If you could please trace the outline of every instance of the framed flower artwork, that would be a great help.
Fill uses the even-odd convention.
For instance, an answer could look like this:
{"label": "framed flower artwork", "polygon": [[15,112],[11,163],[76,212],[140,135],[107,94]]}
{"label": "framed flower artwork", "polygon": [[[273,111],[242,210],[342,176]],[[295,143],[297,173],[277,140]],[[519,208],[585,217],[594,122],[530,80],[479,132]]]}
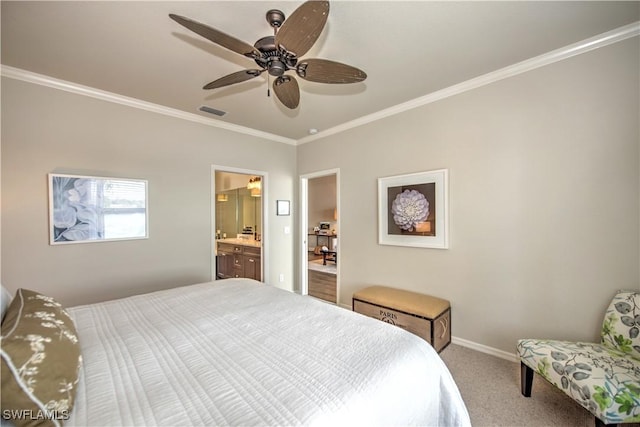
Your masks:
{"label": "framed flower artwork", "polygon": [[378,244],[387,245],[448,249],[448,169],[441,169],[432,171],[378,178]]}
{"label": "framed flower artwork", "polygon": [[116,240],[143,239],[148,238],[147,195],[147,180],[70,175],[51,173],[49,179],[50,245],[97,242]]}

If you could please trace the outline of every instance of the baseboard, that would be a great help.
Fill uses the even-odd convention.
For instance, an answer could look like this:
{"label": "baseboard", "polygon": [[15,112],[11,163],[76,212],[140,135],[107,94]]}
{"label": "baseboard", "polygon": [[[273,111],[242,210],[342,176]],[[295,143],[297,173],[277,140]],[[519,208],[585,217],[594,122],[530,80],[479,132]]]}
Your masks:
{"label": "baseboard", "polygon": [[484,353],[498,357],[510,361],[515,362],[519,361],[515,353],[511,353],[491,347],[471,341],[453,336],[452,339],[452,343],[458,345],[465,347]]}

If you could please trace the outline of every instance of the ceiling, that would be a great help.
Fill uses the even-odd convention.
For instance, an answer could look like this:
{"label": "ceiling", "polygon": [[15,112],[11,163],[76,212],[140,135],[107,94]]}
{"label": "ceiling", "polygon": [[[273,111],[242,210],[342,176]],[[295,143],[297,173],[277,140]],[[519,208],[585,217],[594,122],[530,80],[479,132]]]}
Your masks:
{"label": "ceiling", "polygon": [[[640,2],[555,1],[469,2],[445,1],[332,1],[327,25],[314,46],[303,58],[318,57],[342,62],[363,69],[369,77],[363,82],[345,85],[319,84],[298,79],[301,92],[300,106],[293,111],[282,106],[273,95],[267,96],[267,73],[246,82],[211,91],[202,90],[203,85],[225,75],[256,66],[252,60],[218,46],[181,26],[167,16],[170,12],[196,20],[250,44],[262,37],[274,34],[264,17],[267,10],[278,7],[288,16],[302,3],[289,1],[148,1],[70,2],[48,1],[1,1],[1,60],[4,65],[163,106],[295,141],[308,136],[310,128],[318,129],[320,133],[476,77],[640,20]],[[227,113],[219,118],[197,111],[202,104]]]}

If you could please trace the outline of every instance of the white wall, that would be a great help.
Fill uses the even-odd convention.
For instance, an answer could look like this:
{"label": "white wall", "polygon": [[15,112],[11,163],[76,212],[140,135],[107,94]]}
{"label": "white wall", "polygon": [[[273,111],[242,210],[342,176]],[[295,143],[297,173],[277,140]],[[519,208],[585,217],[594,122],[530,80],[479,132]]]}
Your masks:
{"label": "white wall", "polygon": [[[617,288],[640,288],[640,210],[639,42],[638,37],[619,43],[298,147],[298,174],[340,167],[341,175],[341,283],[339,303],[349,305],[352,293],[363,286],[382,284],[448,298],[452,304],[452,330],[454,336],[512,353],[518,338],[531,337],[594,340],[598,335],[604,309]],[[450,175],[450,249],[444,250],[377,245],[377,178],[448,167]]]}
{"label": "white wall", "polygon": [[[295,147],[31,84],[2,78],[2,283],[13,291],[20,287],[38,290],[58,298],[63,304],[72,305],[103,300],[160,289],[211,280],[211,249],[214,231],[211,227],[211,165],[267,171],[269,177],[268,206],[275,206],[275,199],[293,199],[295,181]],[[47,175],[52,172],[148,179],[149,183],[149,239],[141,240],[50,246],[48,242],[48,216]],[[293,289],[293,237],[281,232],[284,225],[292,226],[290,217],[273,216],[269,221],[268,246],[270,270],[266,282],[288,289]],[[285,273],[285,282],[280,284],[276,278],[280,272]]]}

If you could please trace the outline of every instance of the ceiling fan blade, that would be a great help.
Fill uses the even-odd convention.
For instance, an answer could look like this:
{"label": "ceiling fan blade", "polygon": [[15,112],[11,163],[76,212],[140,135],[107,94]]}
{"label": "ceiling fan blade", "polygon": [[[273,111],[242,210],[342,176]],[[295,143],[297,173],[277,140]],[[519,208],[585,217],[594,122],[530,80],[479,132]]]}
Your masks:
{"label": "ceiling fan blade", "polygon": [[309,81],[333,84],[356,83],[364,80],[368,77],[365,72],[357,68],[338,62],[322,59],[304,59],[299,62],[296,68],[297,74],[302,78]]}
{"label": "ceiling fan blade", "polygon": [[266,70],[250,69],[248,70],[244,70],[227,75],[214,81],[209,83],[202,88],[204,89],[214,89],[238,83],[246,81],[256,77]]}
{"label": "ceiling fan blade", "polygon": [[232,51],[248,57],[261,56],[261,53],[253,46],[206,25],[182,16],[173,14],[169,14],[169,17],[186,28],[215,43]]}
{"label": "ceiling fan blade", "polygon": [[329,11],[329,1],[307,1],[295,10],[284,22],[278,31],[275,37],[275,44],[300,57],[306,53],[313,45],[318,38],[324,27],[328,17]]}
{"label": "ceiling fan blade", "polygon": [[273,88],[276,95],[280,102],[290,109],[294,109],[298,107],[300,98],[300,93],[297,81],[294,77],[285,75],[286,76],[281,76],[276,79],[273,84]]}

